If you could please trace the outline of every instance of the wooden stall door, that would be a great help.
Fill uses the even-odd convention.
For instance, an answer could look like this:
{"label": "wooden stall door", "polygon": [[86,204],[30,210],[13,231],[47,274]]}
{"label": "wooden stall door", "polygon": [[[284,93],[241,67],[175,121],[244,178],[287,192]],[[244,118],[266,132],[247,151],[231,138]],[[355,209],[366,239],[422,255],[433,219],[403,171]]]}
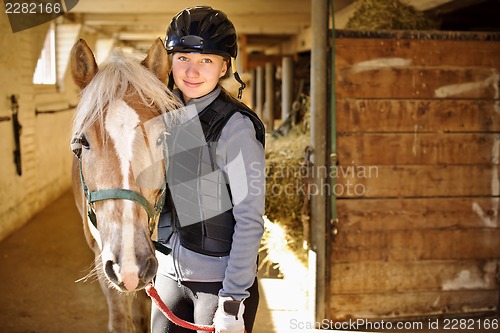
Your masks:
{"label": "wooden stall door", "polygon": [[329,314],[331,319],[398,317],[490,311],[498,311],[500,256],[500,224],[498,212],[500,200],[499,175],[500,131],[500,35],[435,33],[431,34],[396,33],[364,35],[340,30],[336,44],[337,149],[339,165],[330,171],[335,173],[337,184],[331,191],[337,196],[338,233],[332,247],[331,262]]}

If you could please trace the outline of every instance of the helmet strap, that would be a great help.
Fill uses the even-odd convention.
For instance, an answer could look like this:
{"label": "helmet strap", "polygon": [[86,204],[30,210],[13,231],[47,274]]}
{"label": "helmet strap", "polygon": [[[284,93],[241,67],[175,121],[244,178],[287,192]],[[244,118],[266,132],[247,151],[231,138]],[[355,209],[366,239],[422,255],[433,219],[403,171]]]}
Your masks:
{"label": "helmet strap", "polygon": [[246,85],[240,77],[237,71],[235,58],[231,57],[231,65],[233,73],[234,76],[237,81],[238,82],[240,83],[240,87],[238,89],[238,99],[241,99],[242,97],[242,92],[244,88],[245,90]]}

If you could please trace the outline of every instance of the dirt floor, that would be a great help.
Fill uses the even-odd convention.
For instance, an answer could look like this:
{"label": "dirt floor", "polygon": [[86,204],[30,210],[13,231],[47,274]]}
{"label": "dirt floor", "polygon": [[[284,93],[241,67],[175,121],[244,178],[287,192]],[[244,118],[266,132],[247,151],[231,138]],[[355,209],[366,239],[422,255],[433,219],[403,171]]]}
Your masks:
{"label": "dirt floor", "polygon": [[[84,333],[107,332],[107,306],[97,281],[74,282],[88,274],[94,255],[85,243],[80,218],[73,202],[72,194],[68,192],[34,218],[26,225],[0,243],[0,333],[62,333],[73,332]],[[270,315],[266,310],[265,295],[262,295],[256,333],[270,333],[274,331]]]}
{"label": "dirt floor", "polygon": [[0,332],[18,333],[38,332],[107,332],[107,307],[98,282],[74,282],[87,274],[93,259],[93,254],[85,242],[80,218],[74,204],[72,194],[68,194],[59,199],[56,204],[51,205],[22,228],[0,243],[0,310]]}

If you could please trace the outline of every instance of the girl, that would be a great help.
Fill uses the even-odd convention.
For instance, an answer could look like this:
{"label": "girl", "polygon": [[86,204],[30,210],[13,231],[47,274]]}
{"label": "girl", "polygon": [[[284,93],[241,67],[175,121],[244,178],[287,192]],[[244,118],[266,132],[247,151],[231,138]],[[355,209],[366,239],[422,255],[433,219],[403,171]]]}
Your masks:
{"label": "girl", "polygon": [[[224,91],[218,83],[231,68],[241,85],[240,92],[244,87],[236,71],[237,38],[234,26],[223,12],[204,6],[184,9],[172,19],[167,31],[165,47],[173,59],[169,85],[181,101],[194,113],[194,117],[171,131],[169,146],[170,163],[167,176],[169,192],[166,207],[160,218],[158,233],[159,242],[165,246],[157,251],[159,265],[155,285],[162,299],[179,318],[198,324],[215,325],[216,332],[251,333],[259,300],[258,286],[256,276],[258,251],[263,231],[264,196],[265,186],[264,127],[254,112]],[[152,315],[152,332],[193,332],[171,323],[153,304]]]}

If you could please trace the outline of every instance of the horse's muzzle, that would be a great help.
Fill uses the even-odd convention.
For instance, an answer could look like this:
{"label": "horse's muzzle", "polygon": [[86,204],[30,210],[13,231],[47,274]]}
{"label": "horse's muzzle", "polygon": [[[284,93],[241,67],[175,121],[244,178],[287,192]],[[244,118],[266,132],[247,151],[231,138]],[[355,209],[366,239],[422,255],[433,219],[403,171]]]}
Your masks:
{"label": "horse's muzzle", "polygon": [[143,289],[147,284],[151,282],[156,274],[158,267],[156,256],[152,255],[150,257],[143,261],[143,264],[139,266],[137,271],[133,272],[124,272],[120,265],[112,260],[109,260],[104,263],[104,271],[106,276],[118,290],[125,292],[131,292],[137,290]]}

